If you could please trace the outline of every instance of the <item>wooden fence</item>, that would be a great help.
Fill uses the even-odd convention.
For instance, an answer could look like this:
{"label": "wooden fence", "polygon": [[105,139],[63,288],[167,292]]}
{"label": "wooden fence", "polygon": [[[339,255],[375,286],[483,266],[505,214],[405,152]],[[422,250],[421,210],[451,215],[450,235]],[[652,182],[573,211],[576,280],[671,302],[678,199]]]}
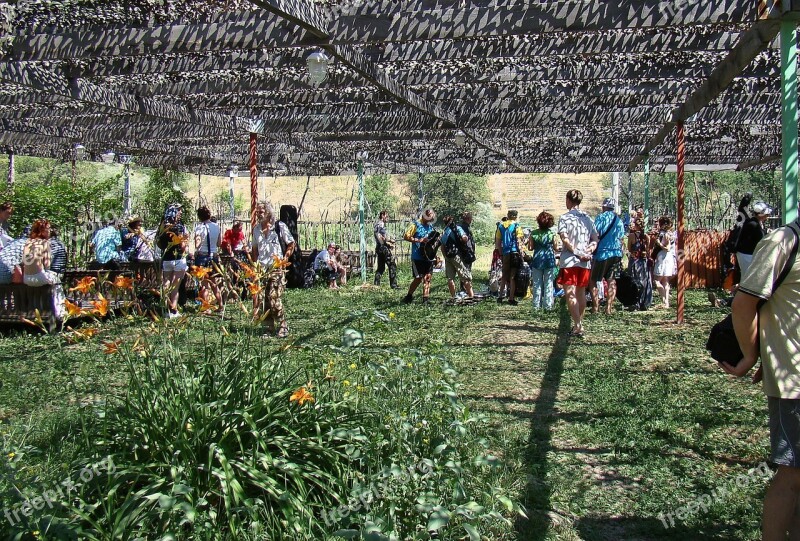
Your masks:
{"label": "wooden fence", "polygon": [[690,289],[715,288],[721,288],[723,279],[722,274],[723,263],[722,258],[722,245],[728,235],[728,231],[704,230],[694,230],[685,232],[684,261],[684,268],[686,273],[685,282],[686,287]]}

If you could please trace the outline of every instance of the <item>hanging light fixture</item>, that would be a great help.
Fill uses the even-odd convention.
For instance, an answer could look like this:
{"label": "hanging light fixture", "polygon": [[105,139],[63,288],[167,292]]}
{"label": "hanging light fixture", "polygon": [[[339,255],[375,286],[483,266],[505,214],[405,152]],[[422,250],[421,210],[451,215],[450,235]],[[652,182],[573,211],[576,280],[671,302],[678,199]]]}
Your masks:
{"label": "hanging light fixture", "polygon": [[309,80],[312,86],[317,87],[327,78],[328,72],[329,58],[323,50],[316,50],[309,55],[306,59],[307,65],[309,72]]}
{"label": "hanging light fixture", "polygon": [[455,135],[454,139],[455,141],[455,145],[458,147],[464,147],[466,142],[466,135],[463,131],[459,130],[458,130]]}

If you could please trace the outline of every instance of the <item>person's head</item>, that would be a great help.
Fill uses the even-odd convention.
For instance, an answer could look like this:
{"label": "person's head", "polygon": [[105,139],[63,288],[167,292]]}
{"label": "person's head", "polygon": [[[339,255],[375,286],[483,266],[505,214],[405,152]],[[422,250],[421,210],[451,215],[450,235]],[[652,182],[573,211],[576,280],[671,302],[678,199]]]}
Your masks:
{"label": "person's head", "polygon": [[234,231],[238,232],[242,230],[242,222],[238,221],[234,222],[232,227]]}
{"label": "person's head", "polygon": [[554,224],[554,219],[553,215],[543,210],[537,217],[537,222],[540,229],[547,229],[551,228]]}
{"label": "person's head", "polygon": [[566,207],[569,209],[579,206],[582,202],[583,196],[582,192],[576,189],[571,189],[566,194]]}
{"label": "person's head", "polygon": [[379,214],[379,219],[380,221],[384,221],[388,220],[388,211],[386,210],[381,210]]}
{"label": "person's head", "polygon": [[432,223],[436,221],[436,214],[434,210],[429,208],[422,213],[421,218],[421,222],[428,224]]}
{"label": "person's head", "polygon": [[753,211],[760,222],[765,222],[773,212],[774,210],[771,206],[766,203],[762,201],[758,201],[752,205]]}
{"label": "person's head", "polygon": [[517,220],[518,216],[518,211],[516,210],[509,210],[507,214],[508,221],[512,221]]}
{"label": "person's head", "polygon": [[461,219],[464,224],[469,225],[471,224],[473,219],[473,215],[472,213],[467,211],[468,212],[464,212],[461,216]]}
{"label": "person's head", "polygon": [[50,238],[52,239],[58,237],[59,232],[58,228],[54,225],[50,223]]}
{"label": "person's head", "polygon": [[645,224],[643,218],[638,217],[634,219],[633,224],[633,229],[637,231],[644,232],[645,230]]}
{"label": "person's head", "polygon": [[270,202],[266,201],[261,201],[256,207],[256,218],[263,224],[273,224],[275,220],[274,210]]}
{"label": "person's head", "polygon": [[50,235],[50,222],[45,219],[37,219],[33,224],[29,236],[30,239],[49,239]]}
{"label": "person's head", "polygon": [[182,205],[178,203],[174,203],[168,206],[164,214],[164,222],[169,223],[175,223],[179,221],[181,217],[182,213]]}
{"label": "person's head", "polygon": [[142,219],[138,216],[134,215],[129,218],[128,223],[128,228],[132,230],[135,230],[140,229],[143,223]]}
{"label": "person's head", "polygon": [[327,246],[327,250],[329,254],[333,255],[335,253],[336,249],[337,248],[335,243],[334,242],[330,242]]}
{"label": "person's head", "polygon": [[670,217],[666,216],[662,216],[658,221],[659,229],[664,230],[670,230],[672,227],[672,221]]}
{"label": "person's head", "polygon": [[13,213],[13,205],[11,201],[6,201],[0,204],[0,221],[3,222],[7,221]]}
{"label": "person's head", "polygon": [[210,220],[211,216],[211,213],[209,209],[205,206],[201,206],[196,210],[198,220],[202,221],[203,222]]}
{"label": "person's head", "polygon": [[602,205],[602,209],[604,212],[607,211],[615,211],[616,207],[616,202],[614,198],[612,197],[607,197],[603,200]]}

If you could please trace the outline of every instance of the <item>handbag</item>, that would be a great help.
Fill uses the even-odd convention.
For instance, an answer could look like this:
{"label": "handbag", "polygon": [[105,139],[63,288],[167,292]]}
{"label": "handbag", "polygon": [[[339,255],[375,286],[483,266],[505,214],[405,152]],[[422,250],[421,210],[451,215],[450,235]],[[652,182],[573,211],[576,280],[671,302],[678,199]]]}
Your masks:
{"label": "handbag", "polygon": [[[710,353],[712,358],[718,362],[726,362],[732,366],[736,366],[743,358],[743,354],[739,345],[733,326],[732,315],[728,314],[724,319],[713,326],[707,339],[706,348]],[[798,234],[793,227],[789,226],[794,234],[794,242],[787,262],[772,287],[772,295],[778,289],[792,268],[795,262],[800,241]],[[767,301],[763,300],[758,303],[758,312]]]}

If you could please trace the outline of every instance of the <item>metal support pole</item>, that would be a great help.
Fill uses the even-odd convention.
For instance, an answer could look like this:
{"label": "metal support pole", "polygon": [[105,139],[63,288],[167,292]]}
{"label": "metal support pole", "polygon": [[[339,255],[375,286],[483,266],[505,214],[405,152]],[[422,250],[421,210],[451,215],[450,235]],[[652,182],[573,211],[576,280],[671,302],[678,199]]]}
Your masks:
{"label": "metal support pole", "polygon": [[632,172],[627,172],[628,188],[628,197],[627,195],[628,203],[628,216],[631,217],[633,216],[634,205],[633,200]]}
{"label": "metal support pole", "polygon": [[257,161],[257,134],[250,132],[249,149],[249,165],[250,177],[251,199],[251,231],[255,231],[256,223],[256,209],[258,198],[258,184]]}
{"label": "metal support pole", "polygon": [[797,25],[796,21],[782,21],[780,33],[781,59],[781,84],[782,104],[781,108],[782,136],[783,212],[782,216],[784,224],[794,221],[797,217],[798,193],[798,119],[797,102],[798,98],[797,79],[797,40],[796,33]]}
{"label": "metal support pole", "polygon": [[237,170],[233,168],[229,168],[229,203],[230,219],[232,223],[235,218],[234,191],[234,184],[235,178],[238,174]]}
{"label": "metal support pole", "polygon": [[645,232],[649,225],[649,216],[650,194],[650,169],[649,154],[645,156],[644,163],[644,209],[643,207],[644,214],[644,218]]}
{"label": "metal support pole", "polygon": [[124,164],[124,178],[123,201],[123,210],[124,216],[130,216],[132,209],[131,197],[130,180],[130,165],[129,161]]}
{"label": "metal support pole", "polygon": [[9,162],[8,167],[7,186],[9,190],[13,190],[15,182],[15,153],[13,149],[9,149],[8,152]]}
{"label": "metal support pole", "polygon": [[418,215],[422,213],[424,205],[424,175],[421,169],[418,173],[418,199],[419,197],[418,206]]}
{"label": "metal support pole", "polygon": [[359,214],[360,251],[360,259],[362,283],[366,283],[366,245],[365,230],[364,209],[365,205],[364,180],[363,161],[358,158],[357,167],[357,177],[359,189],[359,204],[358,208]]}
{"label": "metal support pole", "polygon": [[685,141],[684,123],[681,121],[677,123],[677,245],[677,323],[681,325],[684,321],[686,277],[684,262],[685,229],[684,231],[685,211]]}
{"label": "metal support pole", "polygon": [[615,208],[615,212],[619,215],[620,209],[619,195],[620,191],[620,179],[619,172],[612,172],[612,179],[611,196],[616,202]]}
{"label": "metal support pole", "polygon": [[201,167],[199,167],[198,170],[198,199],[196,207],[198,208],[201,206],[202,202],[202,196],[201,189],[202,191],[201,178]]}

